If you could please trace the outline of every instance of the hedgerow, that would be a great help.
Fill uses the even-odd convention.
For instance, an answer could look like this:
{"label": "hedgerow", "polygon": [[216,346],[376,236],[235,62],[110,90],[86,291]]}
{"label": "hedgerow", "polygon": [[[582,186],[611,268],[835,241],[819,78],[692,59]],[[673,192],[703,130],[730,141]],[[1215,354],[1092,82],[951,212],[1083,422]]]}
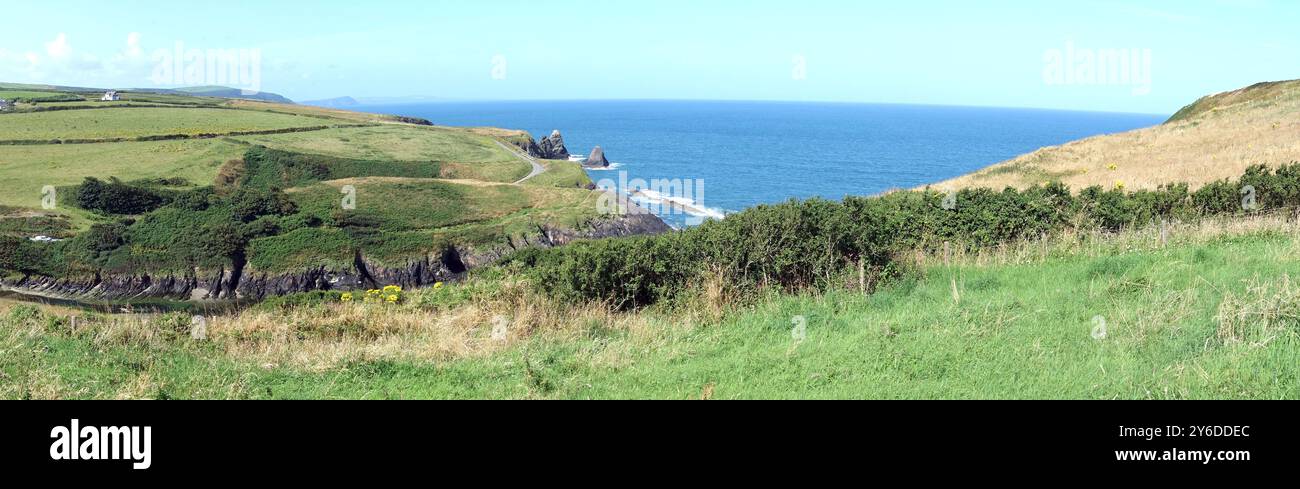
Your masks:
{"label": "hedgerow", "polygon": [[1145,226],[1163,219],[1194,219],[1209,215],[1239,214],[1300,205],[1300,165],[1293,164],[1271,171],[1262,165],[1250,167],[1238,181],[1218,181],[1191,193],[1185,183],[1129,193],[1121,189],[1085,188],[1076,195],[1060,183],[1020,190],[965,189],[951,196],[931,190],[898,192],[876,197],[850,197],[839,203],[818,199],[759,206],[686,230],[659,236],[582,242],[565,247],[521,252],[508,261],[532,274],[551,295],[575,301],[604,301],[621,308],[635,308],[680,298],[712,275],[721,277],[729,288],[742,291],[774,286],[787,291],[824,288],[842,282],[857,267],[880,270],[898,266],[894,257],[907,250],[936,250],[943,246],[969,250],[1062,232],[1067,228],[1112,231]]}

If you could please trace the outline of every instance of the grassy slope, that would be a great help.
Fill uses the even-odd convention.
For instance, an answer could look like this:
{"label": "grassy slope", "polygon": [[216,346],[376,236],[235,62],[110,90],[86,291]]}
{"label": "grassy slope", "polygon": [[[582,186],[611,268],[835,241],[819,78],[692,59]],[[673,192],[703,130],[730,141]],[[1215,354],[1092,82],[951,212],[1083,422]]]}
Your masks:
{"label": "grassy slope", "polygon": [[[916,279],[895,284],[868,298],[845,290],[822,296],[776,297],[725,315],[719,322],[665,311],[626,315],[559,310],[518,297],[495,279],[418,293],[405,306],[327,305],[300,307],[286,313],[251,312],[210,322],[211,343],[166,338],[167,324],[189,325],[186,317],[129,326],[92,327],[74,335],[55,319],[18,320],[0,304],[0,350],[18,352],[0,359],[0,397],[403,398],[982,398],[1300,398],[1300,287],[1289,279],[1300,274],[1300,236],[1294,223],[1277,222],[1256,229],[1174,232],[1170,247],[1155,246],[1152,233],[1053,244],[1048,248],[1027,242],[1019,252],[962,260],[954,266],[927,265]],[[490,340],[494,313],[514,318],[508,342]],[[808,336],[800,343],[791,338],[792,320],[805,317]],[[1094,316],[1107,318],[1108,337],[1100,341],[1092,338]],[[462,292],[485,297],[478,302],[451,300]],[[428,312],[441,304],[448,312]]]}
{"label": "grassy slope", "polygon": [[[0,205],[33,212],[41,207],[42,189],[49,184],[58,188],[78,184],[87,176],[100,178],[117,177],[126,181],[150,178],[180,177],[197,186],[210,184],[222,163],[242,156],[246,147],[217,139],[63,145],[4,146],[0,162],[0,175],[12,191],[0,193]],[[74,197],[65,193],[58,195],[58,207],[51,213],[70,217],[75,229],[84,229],[99,218],[88,212],[68,205],[66,200]],[[1,209],[0,216],[15,214]]]}
{"label": "grassy slope", "polygon": [[40,188],[45,185],[63,186],[80,183],[87,175],[104,179],[113,176],[126,180],[161,177],[182,177],[197,185],[209,185],[221,164],[230,159],[239,157],[245,152],[245,147],[216,139],[201,140],[189,140],[66,145],[37,145],[4,147],[0,163],[0,173],[12,191],[0,194],[0,205],[39,207],[41,202]]}
{"label": "grassy slope", "polygon": [[[179,133],[194,134],[358,123],[377,124],[371,127],[237,138],[235,142],[264,144],[276,148],[361,159],[441,162],[442,177],[512,183],[528,173],[530,167],[490,140],[516,136],[516,131],[483,128],[467,129],[419,126],[397,123],[389,116],[257,101],[124,92],[122,102],[54,102],[35,104],[50,107],[85,106],[110,107],[98,110],[76,110],[0,115],[0,131],[5,139],[36,139],[126,137]],[[25,215],[40,208],[42,187],[77,184],[86,176],[105,178],[113,176],[126,180],[160,177],[183,177],[196,185],[210,185],[222,163],[241,156],[246,147],[222,140],[183,140],[175,141],[5,146],[0,154],[0,177],[15,189],[0,196],[4,216]],[[77,229],[84,229],[96,217],[63,205],[54,212],[71,216]],[[165,104],[179,107],[119,108],[127,104]],[[11,85],[18,90],[31,90],[37,87]],[[45,95],[60,95],[56,92],[33,91]]]}
{"label": "grassy slope", "polygon": [[536,186],[559,187],[571,188],[584,187],[593,181],[579,163],[567,161],[549,160],[542,160],[541,164],[546,168],[546,172],[536,176],[525,183]]}
{"label": "grassy slope", "polygon": [[1187,182],[1194,188],[1211,181],[1238,176],[1251,164],[1277,165],[1300,160],[1300,116],[1300,80],[1259,85],[1204,98],[1182,110],[1166,124],[1120,134],[1100,136],[1040,150],[962,177],[935,184],[934,188],[1001,187],[1011,186],[1020,188],[1057,179],[1077,190],[1094,184],[1109,188],[1121,183],[1128,189],[1152,189],[1162,184]]}
{"label": "grassy slope", "polygon": [[127,138],[143,136],[180,134],[191,135],[210,133],[221,134],[242,131],[253,131],[316,126],[324,125],[320,119],[290,115],[260,112],[201,108],[149,108],[89,110],[75,110],[12,114],[0,117],[0,132],[6,140],[41,140],[61,138]]}
{"label": "grassy slope", "polygon": [[56,92],[36,91],[12,90],[8,90],[0,89],[0,99],[4,99],[12,101],[15,99],[38,99],[64,94]]}
{"label": "grassy slope", "polygon": [[453,129],[403,125],[386,125],[375,127],[346,128],[300,133],[272,135],[244,136],[236,139],[277,149],[360,159],[410,161],[436,161],[443,163],[444,177],[503,182],[512,182],[526,175],[530,169],[528,165],[503,150],[488,137]]}
{"label": "grassy slope", "polygon": [[330,228],[307,229],[284,235],[255,240],[251,246],[250,267],[257,271],[279,271],[324,264],[345,267],[352,263],[352,246],[363,248],[368,258],[382,262],[401,263],[404,258],[440,252],[446,244],[470,245],[503,244],[507,237],[522,237],[535,233],[539,225],[546,223],[575,227],[596,216],[595,194],[582,189],[511,185],[474,181],[384,177],[366,177],[336,180],[289,190],[291,197],[306,212],[327,221],[339,206],[343,186],[350,185],[356,189],[356,208],[348,214],[375,217],[385,238],[378,243],[355,243],[342,231]]}

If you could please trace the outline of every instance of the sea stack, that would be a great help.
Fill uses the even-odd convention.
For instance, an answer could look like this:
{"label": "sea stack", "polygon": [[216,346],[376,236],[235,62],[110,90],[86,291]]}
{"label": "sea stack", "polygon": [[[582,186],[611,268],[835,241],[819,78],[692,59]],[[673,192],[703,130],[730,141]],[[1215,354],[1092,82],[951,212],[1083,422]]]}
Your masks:
{"label": "sea stack", "polygon": [[563,138],[559,130],[554,130],[550,136],[543,138],[539,145],[542,158],[553,160],[569,160],[570,154],[564,144]]}
{"label": "sea stack", "polygon": [[610,166],[610,164],[605,155],[602,148],[600,146],[596,146],[591,152],[584,165],[590,167],[606,168]]}

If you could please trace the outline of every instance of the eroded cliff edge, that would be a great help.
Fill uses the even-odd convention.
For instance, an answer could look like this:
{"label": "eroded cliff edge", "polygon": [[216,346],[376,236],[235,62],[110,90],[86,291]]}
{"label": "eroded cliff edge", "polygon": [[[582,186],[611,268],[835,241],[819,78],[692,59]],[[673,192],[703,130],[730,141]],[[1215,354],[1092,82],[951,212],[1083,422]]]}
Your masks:
{"label": "eroded cliff edge", "polygon": [[671,231],[670,227],[650,213],[630,213],[625,215],[596,218],[577,229],[545,225],[539,226],[535,232],[490,245],[452,246],[394,264],[391,259],[382,263],[367,256],[364,249],[357,249],[352,263],[347,266],[322,266],[286,272],[265,272],[249,269],[239,261],[215,270],[194,269],[185,272],[112,274],[97,272],[66,277],[27,275],[20,277],[0,278],[0,286],[22,293],[85,300],[107,300],[118,301],[149,298],[192,300],[262,299],[267,297],[318,290],[355,290],[397,285],[407,288],[417,288],[455,279],[470,270],[492,264],[518,250],[533,247],[546,248],[565,245],[578,240],[611,238],[658,234]]}

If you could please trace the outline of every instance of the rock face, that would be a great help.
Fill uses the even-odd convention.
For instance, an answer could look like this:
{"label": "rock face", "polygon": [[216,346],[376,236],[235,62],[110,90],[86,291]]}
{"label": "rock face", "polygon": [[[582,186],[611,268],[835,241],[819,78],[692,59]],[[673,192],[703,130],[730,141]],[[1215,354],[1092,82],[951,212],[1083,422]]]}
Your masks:
{"label": "rock face", "polygon": [[610,163],[607,159],[601,147],[597,145],[592,151],[584,165],[590,167],[606,168],[610,166]]}
{"label": "rock face", "polygon": [[355,290],[397,285],[407,288],[416,288],[459,277],[468,270],[490,264],[520,249],[562,246],[577,240],[656,234],[672,231],[659,217],[643,212],[634,212],[626,215],[594,219],[576,229],[545,225],[524,237],[513,237],[498,245],[470,247],[452,247],[422,256],[408,258],[402,263],[379,263],[366,257],[363,250],[358,251],[351,266],[334,268],[322,266],[286,272],[269,272],[246,269],[242,262],[228,269],[202,270],[197,269],[170,273],[107,274],[98,272],[74,277],[48,277],[31,275],[9,280],[0,277],[0,289],[11,288],[21,292],[84,300],[130,300],[148,298],[168,298],[182,300],[262,299],[267,297],[318,290]]}
{"label": "rock face", "polygon": [[540,157],[545,159],[558,160],[566,160],[571,156],[564,144],[563,137],[559,131],[555,129],[550,136],[543,138],[539,145]]}
{"label": "rock face", "polygon": [[528,136],[526,140],[517,140],[513,141],[513,144],[529,156],[535,158],[543,158],[544,156],[539,146],[532,136]]}

